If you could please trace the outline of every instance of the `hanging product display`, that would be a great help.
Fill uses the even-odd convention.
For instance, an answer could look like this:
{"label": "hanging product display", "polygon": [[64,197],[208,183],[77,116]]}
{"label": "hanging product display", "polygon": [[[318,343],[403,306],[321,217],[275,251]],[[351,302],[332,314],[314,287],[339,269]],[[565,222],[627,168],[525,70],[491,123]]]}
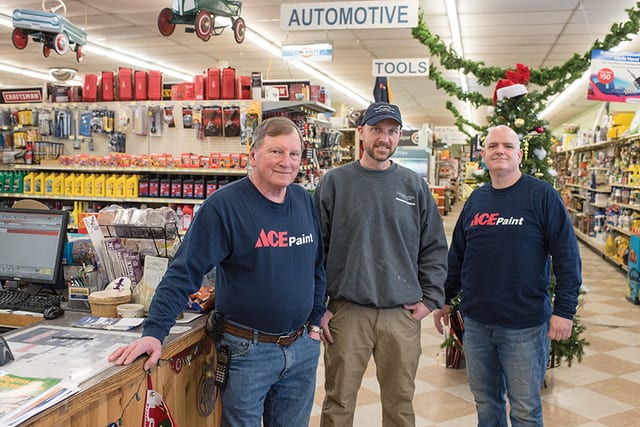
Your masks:
{"label": "hanging product display", "polygon": [[195,27],[189,27],[184,30],[187,32],[195,32],[198,37],[204,41],[208,41],[212,35],[219,36],[228,25],[217,25],[215,21],[217,17],[225,17],[230,18],[235,41],[239,43],[244,42],[246,26],[244,20],[240,16],[242,3],[240,1],[224,0],[208,0],[192,1],[178,0],[173,2],[172,7],[162,9],[157,19],[159,32],[164,36],[171,36],[175,30],[176,24],[181,24],[192,25]]}
{"label": "hanging product display", "polygon": [[[70,49],[76,51],[76,61],[81,62],[84,56],[82,46],[87,45],[87,36],[86,32],[72,23],[63,16],[52,12],[23,9],[15,9],[12,14],[12,21],[14,29],[11,37],[13,45],[18,49],[25,49],[28,44],[29,36],[35,41],[42,43],[42,50],[43,56],[48,57],[52,49],[58,54],[63,55]],[[66,13],[66,7],[64,3],[60,2],[62,7]]]}

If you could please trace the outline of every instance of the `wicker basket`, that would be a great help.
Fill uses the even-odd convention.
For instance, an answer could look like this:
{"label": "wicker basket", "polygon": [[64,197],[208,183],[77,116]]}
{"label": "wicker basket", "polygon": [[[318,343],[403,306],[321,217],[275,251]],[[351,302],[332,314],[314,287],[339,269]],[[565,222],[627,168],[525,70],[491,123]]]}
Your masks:
{"label": "wicker basket", "polygon": [[93,316],[104,317],[118,317],[117,306],[123,304],[131,302],[131,291],[125,291],[105,290],[91,293],[89,296],[89,301],[91,308],[91,313]]}

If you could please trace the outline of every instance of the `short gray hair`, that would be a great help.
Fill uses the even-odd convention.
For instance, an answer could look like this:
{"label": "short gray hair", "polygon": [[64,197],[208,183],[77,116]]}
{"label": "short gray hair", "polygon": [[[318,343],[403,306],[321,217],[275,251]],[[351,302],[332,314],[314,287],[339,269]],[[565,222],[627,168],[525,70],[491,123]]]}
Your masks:
{"label": "short gray hair", "polygon": [[266,136],[274,137],[282,135],[289,135],[295,132],[299,137],[301,145],[301,149],[303,149],[303,143],[304,139],[300,130],[293,121],[286,117],[282,116],[276,116],[263,120],[253,133],[251,148],[256,149],[260,148]]}

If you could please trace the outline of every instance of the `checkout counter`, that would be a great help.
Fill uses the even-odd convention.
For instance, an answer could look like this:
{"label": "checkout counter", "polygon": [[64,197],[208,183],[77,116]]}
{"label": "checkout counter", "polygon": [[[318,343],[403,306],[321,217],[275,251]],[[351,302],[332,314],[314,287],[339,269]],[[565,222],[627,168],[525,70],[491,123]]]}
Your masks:
{"label": "checkout counter", "polygon": [[[110,366],[80,383],[80,391],[22,423],[19,427],[73,427],[137,426],[142,424],[147,387],[143,366],[145,358],[141,357],[129,366]],[[206,316],[201,316],[187,324],[192,328],[180,334],[171,334],[165,340],[160,364],[151,370],[152,388],[161,394],[178,426],[201,427],[220,426],[221,403],[219,398],[215,400],[215,407],[210,399],[207,405],[199,395],[201,383],[211,372],[204,368],[212,365],[214,352],[212,339],[205,332]],[[42,317],[21,315],[10,313],[0,313],[0,325],[18,328],[4,334],[11,348],[10,337],[28,328],[49,327],[68,327],[87,313],[66,311],[64,315],[52,320],[46,320]],[[0,369],[11,374],[11,362]],[[90,329],[73,328],[74,331],[96,332]],[[140,334],[141,327],[132,332]],[[201,412],[210,414],[204,417]],[[69,360],[71,366],[75,361]]]}

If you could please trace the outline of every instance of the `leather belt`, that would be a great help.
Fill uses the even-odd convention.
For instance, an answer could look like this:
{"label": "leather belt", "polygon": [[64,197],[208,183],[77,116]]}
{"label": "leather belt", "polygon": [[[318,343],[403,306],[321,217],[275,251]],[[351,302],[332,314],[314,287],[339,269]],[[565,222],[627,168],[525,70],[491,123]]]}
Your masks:
{"label": "leather belt", "polygon": [[[259,342],[272,343],[285,347],[290,345],[298,339],[304,333],[304,326],[286,335],[273,335],[260,332],[257,333],[258,339]],[[243,339],[252,340],[254,339],[254,330],[246,328],[226,322],[223,325],[223,332]]]}

